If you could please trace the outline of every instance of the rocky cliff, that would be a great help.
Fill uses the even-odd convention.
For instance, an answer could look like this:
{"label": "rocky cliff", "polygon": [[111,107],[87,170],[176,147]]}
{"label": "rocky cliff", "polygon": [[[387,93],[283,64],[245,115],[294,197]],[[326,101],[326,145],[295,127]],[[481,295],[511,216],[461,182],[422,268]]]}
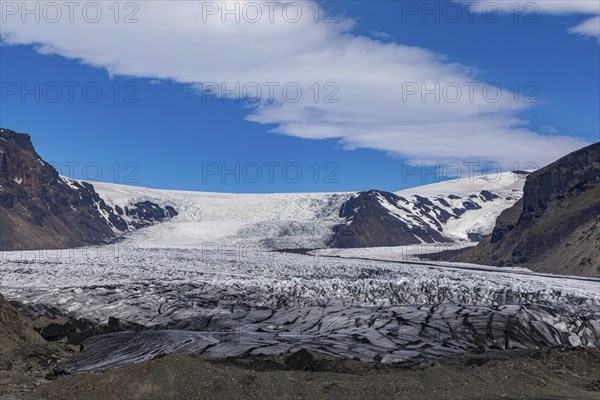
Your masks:
{"label": "rocky cliff", "polygon": [[26,390],[39,385],[43,380],[55,377],[59,371],[57,367],[58,363],[63,361],[77,353],[78,348],[62,343],[50,343],[45,341],[34,329],[32,322],[19,313],[17,309],[11,305],[0,294],[0,396],[10,393]]}
{"label": "rocky cliff", "polygon": [[600,143],[596,143],[574,152],[531,174],[526,179],[523,198],[512,207],[504,211],[500,216],[492,233],[473,249],[457,257],[456,261],[462,261],[501,266],[523,266],[538,271],[588,276],[600,276]]}
{"label": "rocky cliff", "polygon": [[59,176],[58,172],[49,164],[43,161],[35,151],[29,135],[18,133],[8,129],[0,129],[0,250],[22,250],[66,248],[106,243],[121,233],[131,229],[136,229],[178,214],[172,207],[162,208],[150,202],[140,202],[130,205],[124,209],[114,209],[106,204],[89,183],[76,181]]}

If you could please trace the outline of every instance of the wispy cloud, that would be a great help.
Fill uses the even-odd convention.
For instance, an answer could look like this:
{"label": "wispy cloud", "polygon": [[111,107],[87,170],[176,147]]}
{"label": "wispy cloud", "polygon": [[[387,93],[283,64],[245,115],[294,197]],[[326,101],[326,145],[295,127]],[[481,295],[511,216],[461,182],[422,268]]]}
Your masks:
{"label": "wispy cloud", "polygon": [[[543,165],[574,149],[584,146],[588,142],[567,136],[546,136],[528,129],[528,123],[517,116],[532,105],[521,100],[515,101],[513,94],[479,82],[473,69],[460,64],[448,62],[443,56],[422,48],[378,41],[352,33],[355,22],[339,15],[329,21],[315,20],[315,9],[327,14],[312,2],[301,2],[300,19],[291,22],[294,9],[283,15],[286,2],[252,23],[253,14],[242,15],[238,23],[232,15],[225,16],[211,7],[207,14],[206,3],[190,1],[146,1],[136,3],[135,23],[115,23],[111,10],[105,10],[105,17],[93,23],[77,18],[72,22],[64,18],[58,22],[22,23],[21,18],[9,16],[3,24],[2,37],[4,44],[36,45],[39,52],[57,54],[107,69],[112,74],[171,80],[190,85],[202,92],[209,86],[213,95],[229,95],[238,88],[262,89],[262,95],[248,110],[247,119],[261,124],[276,124],[275,132],[310,139],[338,138],[347,149],[372,148],[420,161],[473,160],[490,160],[507,164],[533,162]],[[249,2],[227,2],[231,9],[236,3],[242,11]],[[121,11],[120,20],[131,12]],[[303,90],[298,100],[294,90]]]}
{"label": "wispy cloud", "polygon": [[485,10],[494,10],[499,7],[502,9],[504,14],[514,16],[517,9],[522,14],[535,18],[537,14],[594,16],[567,30],[570,33],[597,38],[600,42],[600,1],[596,0],[541,0],[537,1],[525,0],[512,0],[508,1],[486,0],[473,1],[471,0],[454,0],[457,2],[466,4],[474,12],[485,12]]}
{"label": "wispy cloud", "polygon": [[550,125],[545,125],[540,128],[540,129],[543,133],[552,134],[558,134],[559,132],[554,126]]}
{"label": "wispy cloud", "polygon": [[394,40],[394,37],[388,33],[387,32],[379,31],[375,31],[374,33],[373,31],[373,36],[387,41],[392,40]]}
{"label": "wispy cloud", "polygon": [[584,36],[596,37],[600,43],[600,15],[586,20],[576,26],[569,29],[568,31],[571,33],[578,34]]}

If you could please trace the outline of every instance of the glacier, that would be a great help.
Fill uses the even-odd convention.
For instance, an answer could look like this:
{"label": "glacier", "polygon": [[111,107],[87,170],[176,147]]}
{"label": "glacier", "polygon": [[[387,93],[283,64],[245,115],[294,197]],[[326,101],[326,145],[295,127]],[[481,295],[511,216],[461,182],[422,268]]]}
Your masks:
{"label": "glacier", "polygon": [[[460,263],[421,261],[416,254],[472,245],[467,236],[473,226],[483,233],[491,231],[496,215],[521,197],[522,183],[510,176],[497,182],[480,180],[436,184],[398,193],[410,203],[420,196],[456,208],[450,201],[470,197],[481,206],[465,213],[440,225],[454,242],[387,248],[349,249],[324,249],[331,227],[342,222],[337,210],[353,193],[281,194],[265,195],[223,194],[157,190],[98,183],[93,185],[110,207],[147,200],[162,206],[172,206],[180,213],[171,220],[125,234],[121,241],[109,245],[60,250],[0,252],[0,292],[31,316],[58,316],[104,323],[111,317],[145,326],[142,332],[117,332],[93,337],[83,342],[83,352],[63,367],[73,372],[121,366],[171,352],[202,353],[212,358],[248,354],[282,354],[303,348],[365,361],[419,365],[444,356],[464,352],[555,346],[600,346],[600,279],[534,273],[524,268],[502,268]],[[476,196],[483,188],[498,197],[491,200]],[[303,248],[311,251],[292,253],[275,250]]]}
{"label": "glacier", "polygon": [[[5,254],[0,267],[0,291],[23,307],[45,305],[74,317],[104,322],[113,317],[142,324],[155,333],[125,332],[93,337],[84,343],[84,352],[68,366],[73,372],[146,360],[152,355],[175,351],[203,352],[211,357],[280,353],[306,348],[338,356],[370,361],[416,363],[459,352],[509,348],[531,348],[554,345],[597,347],[600,343],[600,280],[539,274],[527,271],[449,263],[370,260],[257,251],[249,255],[239,247],[220,254],[213,249],[143,248],[121,243],[50,258],[28,253]],[[152,340],[145,342],[144,335],[151,335]],[[46,315],[42,306],[39,315]]]}
{"label": "glacier", "polygon": [[[254,242],[264,248],[326,248],[336,225],[348,223],[340,214],[341,205],[360,193],[293,193],[271,194],[235,194],[152,189],[98,182],[93,182],[93,186],[108,206],[114,208],[149,201],[162,207],[173,206],[179,214],[172,220],[134,233],[138,246],[156,247],[197,248],[209,242],[224,242],[230,244],[242,242]],[[391,203],[382,197],[380,201],[389,214],[408,226],[429,228],[438,232],[448,241],[469,244],[471,235],[479,236],[491,233],[497,216],[520,199],[525,179],[524,175],[510,172],[500,174],[468,177],[407,189],[393,194],[400,197],[399,203]]]}

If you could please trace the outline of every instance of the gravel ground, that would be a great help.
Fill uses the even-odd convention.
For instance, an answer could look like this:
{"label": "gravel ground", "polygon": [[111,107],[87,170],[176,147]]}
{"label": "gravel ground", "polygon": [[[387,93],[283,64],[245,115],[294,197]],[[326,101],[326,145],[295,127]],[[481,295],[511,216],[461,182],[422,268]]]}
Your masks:
{"label": "gravel ground", "polygon": [[87,400],[128,399],[238,399],[242,398],[265,399],[531,399],[585,399],[596,400],[600,398],[600,349],[569,349],[555,348],[530,351],[509,350],[503,352],[456,356],[441,360],[421,369],[415,370],[379,364],[337,359],[303,350],[288,356],[258,356],[208,360],[201,356],[172,354],[122,368],[65,376],[39,387],[34,392],[17,397],[23,399],[83,399]]}

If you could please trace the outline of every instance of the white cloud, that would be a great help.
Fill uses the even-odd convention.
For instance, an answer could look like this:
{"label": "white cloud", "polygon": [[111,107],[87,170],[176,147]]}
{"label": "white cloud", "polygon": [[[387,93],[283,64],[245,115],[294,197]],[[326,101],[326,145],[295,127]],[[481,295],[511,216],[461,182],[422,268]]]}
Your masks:
{"label": "white cloud", "polygon": [[550,134],[557,134],[560,132],[552,125],[545,125],[540,128],[542,132]]}
{"label": "white cloud", "polygon": [[[382,42],[352,34],[354,21],[342,19],[337,23],[314,23],[314,3],[302,2],[302,19],[292,24],[282,16],[282,6],[275,9],[272,23],[266,12],[257,24],[248,22],[242,18],[237,24],[230,14],[224,24],[219,15],[203,15],[203,4],[194,1],[138,2],[137,24],[114,23],[113,14],[108,8],[112,3],[105,3],[103,18],[95,24],[76,17],[72,24],[65,17],[56,23],[22,23],[19,15],[8,15],[2,26],[2,40],[8,44],[37,44],[41,53],[54,53],[107,69],[111,74],[174,80],[201,89],[206,82],[224,83],[228,89],[254,82],[266,90],[265,83],[298,83],[304,94],[297,102],[286,101],[279,86],[271,103],[264,92],[261,101],[248,109],[248,120],[266,124],[276,124],[275,132],[302,138],[339,138],[347,148],[373,148],[421,161],[484,160],[506,164],[533,162],[542,165],[588,143],[569,136],[545,136],[527,129],[527,123],[516,116],[531,105],[514,101],[511,93],[505,91],[497,101],[490,101],[496,90],[478,82],[473,69],[447,61],[444,57],[422,48]],[[434,96],[406,95],[408,88],[435,88],[436,83],[445,96],[435,103]],[[316,81],[321,90],[315,103],[313,87]],[[325,96],[333,93],[336,103],[324,103]],[[462,96],[454,101],[457,88],[462,90]],[[241,11],[249,3],[239,2]],[[122,10],[120,20],[127,14]]]}
{"label": "white cloud", "polygon": [[[503,15],[507,15],[513,18],[518,15],[517,21],[522,22],[528,17],[532,20],[536,20],[539,14],[564,15],[595,15],[596,17],[589,18],[576,26],[568,29],[568,32],[585,36],[594,37],[600,41],[600,1],[596,0],[541,0],[537,1],[525,0],[508,0],[504,1],[492,0],[455,0],[455,1],[469,5],[471,10],[478,13],[485,12],[493,13],[498,8],[502,9]],[[519,14],[516,13],[518,9]]]}
{"label": "white cloud", "polygon": [[578,25],[569,29],[570,33],[578,34],[584,36],[596,37],[600,43],[600,15],[586,20]]}
{"label": "white cloud", "polygon": [[388,33],[386,32],[380,31],[376,31],[371,34],[375,37],[381,39],[385,41],[389,41],[394,40],[394,37]]}

